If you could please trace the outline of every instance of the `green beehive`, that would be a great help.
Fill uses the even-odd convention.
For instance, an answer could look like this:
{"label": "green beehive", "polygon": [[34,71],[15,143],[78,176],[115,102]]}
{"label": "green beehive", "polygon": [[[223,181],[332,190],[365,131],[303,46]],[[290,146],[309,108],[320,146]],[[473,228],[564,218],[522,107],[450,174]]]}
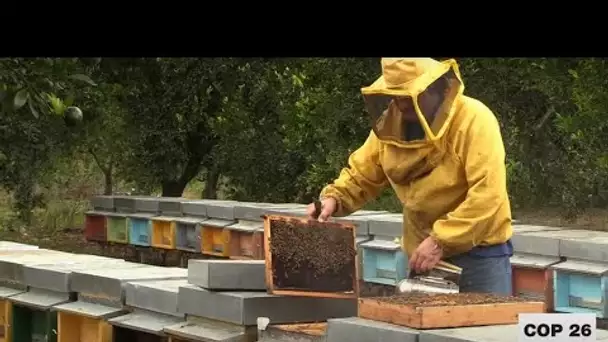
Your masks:
{"label": "green beehive", "polygon": [[53,311],[42,311],[15,304],[13,305],[12,325],[12,331],[13,341],[34,342],[57,342],[57,314]]}

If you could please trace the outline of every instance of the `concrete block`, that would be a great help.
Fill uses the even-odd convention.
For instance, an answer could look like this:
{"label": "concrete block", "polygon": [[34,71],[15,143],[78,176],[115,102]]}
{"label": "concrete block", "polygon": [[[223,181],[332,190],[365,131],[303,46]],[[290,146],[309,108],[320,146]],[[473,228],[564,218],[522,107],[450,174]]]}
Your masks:
{"label": "concrete block", "polygon": [[101,270],[82,270],[73,272],[71,284],[71,290],[78,293],[79,299],[110,306],[121,306],[124,302],[124,296],[123,287],[125,283],[133,281],[144,280],[158,280],[187,279],[187,270],[182,268],[150,266],[142,264],[141,267],[135,267],[127,269],[123,269],[109,268]]}
{"label": "concrete block", "polygon": [[159,199],[159,210],[162,215],[175,216],[182,216],[182,202],[188,200],[184,198],[169,198],[163,197]]}
{"label": "concrete block", "polygon": [[234,207],[234,218],[237,220],[246,220],[250,221],[263,222],[263,216],[271,210],[276,209],[287,209],[294,208],[294,205],[284,204],[255,203],[240,203]]}
{"label": "concrete block", "polygon": [[0,241],[0,251],[21,251],[34,250],[38,250],[39,248],[38,246],[20,243],[9,241]]}
{"label": "concrete block", "polygon": [[185,278],[180,280],[150,281],[139,281],[129,282],[125,284],[125,299],[126,305],[136,308],[182,318],[184,315],[178,312],[178,297],[179,287],[189,284]]}
{"label": "concrete block", "polygon": [[207,217],[207,212],[206,203],[209,203],[204,201],[197,200],[195,201],[191,201],[182,203],[181,208],[182,206],[182,214],[185,216],[199,217],[203,217],[203,218]]}
{"label": "concrete block", "polygon": [[108,320],[111,325],[120,327],[132,330],[145,332],[150,334],[159,335],[164,335],[163,329],[167,326],[171,326],[179,323],[184,320],[181,318],[170,316],[139,310],[135,310],[134,312],[124,315],[115,317]]}
{"label": "concrete block", "polygon": [[531,225],[515,224],[511,227],[513,227],[514,234],[516,234],[528,232],[549,231],[563,230],[566,228],[557,227],[545,226]]}
{"label": "concrete block", "polygon": [[527,253],[550,256],[560,256],[560,240],[571,239],[586,239],[590,240],[602,236],[606,236],[604,232],[570,229],[568,230],[540,231],[534,232],[529,232],[518,234],[514,234],[512,240],[515,252]]}
{"label": "concrete block", "polygon": [[51,290],[59,292],[71,292],[71,278],[74,271],[94,269],[118,268],[122,269],[129,268],[140,267],[142,264],[127,262],[121,259],[99,258],[92,258],[89,260],[76,260],[64,261],[50,265],[46,264],[40,265],[26,265],[23,270],[24,276],[24,283],[28,286],[38,288]]}
{"label": "concrete block", "polygon": [[608,262],[608,232],[601,232],[589,232],[587,236],[580,238],[577,237],[573,238],[564,238],[559,240],[559,255],[568,258],[573,258],[591,261],[604,262]]}
{"label": "concrete block", "polygon": [[265,275],[265,260],[228,260],[208,259],[206,260],[189,260],[188,265],[188,282],[206,289],[219,290],[266,290]]}
{"label": "concrete block", "polygon": [[382,322],[364,319],[357,317],[347,317],[349,318],[329,319],[327,327],[327,342],[341,342],[345,341],[354,342],[375,342],[390,341],[417,342],[419,334],[418,330]]}
{"label": "concrete block", "polygon": [[235,206],[239,204],[238,202],[230,201],[225,201],[227,202],[221,201],[223,202],[207,203],[207,214],[209,218],[216,219],[231,220],[235,220],[234,211]]}
{"label": "concrete block", "polygon": [[267,215],[288,216],[301,217],[306,217],[307,215],[307,210],[306,206],[302,206],[304,207],[286,208],[273,208],[269,210],[266,214]]}
{"label": "concrete block", "polygon": [[91,199],[91,201],[92,205],[95,210],[106,211],[111,211],[109,212],[115,211],[114,200],[115,199],[111,196],[96,196]]}
{"label": "concrete block", "polygon": [[76,257],[75,254],[43,249],[35,249],[37,250],[17,251],[19,254],[6,253],[8,254],[0,253],[0,281],[1,283],[10,287],[24,285],[24,266],[28,265],[45,264],[56,262],[70,260]]}
{"label": "concrete block", "polygon": [[136,210],[136,206],[135,201],[136,197],[130,196],[113,196],[114,202],[115,211],[128,213],[137,211]]}
{"label": "concrete block", "polygon": [[332,218],[331,220],[339,223],[350,224],[355,225],[355,231],[357,236],[370,236],[369,226],[371,221],[375,215],[348,215],[350,216]]}
{"label": "concrete block", "polygon": [[273,324],[316,322],[326,320],[330,318],[357,316],[357,299],[347,299],[279,296],[271,295],[264,292],[219,292],[206,290],[193,285],[179,287],[179,310],[183,313],[240,325],[256,325],[256,317],[268,317]]}
{"label": "concrete block", "polygon": [[369,234],[374,236],[395,237],[401,237],[403,234],[403,214],[385,214],[383,215],[374,215],[369,221]]}
{"label": "concrete block", "polygon": [[135,199],[135,211],[138,212],[156,213],[160,213],[160,206],[159,204],[160,200],[159,198],[151,197],[139,197]]}
{"label": "concrete block", "polygon": [[176,337],[190,341],[219,342],[252,342],[257,341],[257,327],[248,327],[197,317],[188,317],[186,322],[181,323],[174,325],[165,327],[164,331],[167,335]]}

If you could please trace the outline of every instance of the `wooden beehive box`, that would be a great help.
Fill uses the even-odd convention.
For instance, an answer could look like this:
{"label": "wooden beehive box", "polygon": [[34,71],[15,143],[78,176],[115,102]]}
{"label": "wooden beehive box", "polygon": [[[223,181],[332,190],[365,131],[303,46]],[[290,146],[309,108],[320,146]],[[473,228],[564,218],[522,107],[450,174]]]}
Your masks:
{"label": "wooden beehive box", "polygon": [[359,298],[359,317],[417,329],[428,329],[466,327],[488,325],[515,324],[519,321],[518,317],[519,313],[543,313],[546,305],[542,302],[531,302],[522,298],[498,296],[489,294],[466,293],[446,294],[411,294],[407,295],[363,298]]}
{"label": "wooden beehive box", "polygon": [[608,292],[605,291],[608,287],[608,264],[579,260],[568,260],[564,262],[550,266],[554,273],[554,311],[568,313],[595,313],[598,318],[608,318]]}
{"label": "wooden beehive box", "polygon": [[176,226],[175,217],[163,216],[157,216],[152,218],[152,237],[151,246],[156,248],[169,249],[175,249],[176,245]]}
{"label": "wooden beehive box", "polygon": [[513,295],[535,301],[542,301],[546,303],[546,309],[550,312],[553,308],[553,271],[549,267],[552,265],[560,262],[560,258],[536,255],[532,255],[524,253],[518,253],[511,256],[512,272],[512,281]]}
{"label": "wooden beehive box", "polygon": [[232,259],[253,259],[260,260],[264,258],[264,231],[262,222],[240,221],[232,225],[226,227],[226,230],[230,231],[230,250],[229,254]]}
{"label": "wooden beehive box", "polygon": [[112,212],[93,211],[89,211],[85,213],[85,220],[84,235],[86,240],[90,241],[107,242],[107,221],[106,216]]}
{"label": "wooden beehive box", "polygon": [[269,292],[273,294],[303,296],[345,298],[355,298],[358,294],[358,262],[354,226],[332,222],[321,223],[317,221],[287,216],[280,216],[270,215],[265,217],[264,227],[265,245],[266,280]]}
{"label": "wooden beehive box", "polygon": [[152,238],[152,218],[156,215],[149,213],[137,213],[128,215],[129,241],[131,245],[147,247],[151,246]]}
{"label": "wooden beehive box", "polygon": [[57,312],[57,333],[58,337],[57,342],[78,342],[82,341],[101,342],[108,342],[112,341],[113,333],[112,327],[107,321],[86,316],[65,312]]}
{"label": "wooden beehive box", "polygon": [[106,217],[107,219],[107,241],[110,242],[124,244],[128,244],[129,242],[128,230],[127,219],[127,215],[122,213],[108,213]]}

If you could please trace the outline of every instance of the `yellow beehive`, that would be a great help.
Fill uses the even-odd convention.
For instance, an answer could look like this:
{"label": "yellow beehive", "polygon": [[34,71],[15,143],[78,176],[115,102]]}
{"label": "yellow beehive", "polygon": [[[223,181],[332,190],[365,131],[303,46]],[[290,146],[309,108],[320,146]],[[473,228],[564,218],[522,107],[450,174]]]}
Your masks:
{"label": "yellow beehive", "polygon": [[167,249],[176,249],[176,226],[175,219],[171,217],[160,216],[152,218],[152,241],[151,246],[153,247]]}
{"label": "yellow beehive", "polygon": [[83,341],[92,342],[112,342],[113,338],[112,327],[109,323],[101,319],[97,319],[75,314],[63,312],[58,312],[58,342],[79,342]]}

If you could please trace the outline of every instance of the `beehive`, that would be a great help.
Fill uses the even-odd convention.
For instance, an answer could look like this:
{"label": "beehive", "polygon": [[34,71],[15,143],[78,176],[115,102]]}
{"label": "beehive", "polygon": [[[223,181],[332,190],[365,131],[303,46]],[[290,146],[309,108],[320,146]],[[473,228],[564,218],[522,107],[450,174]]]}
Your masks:
{"label": "beehive", "polygon": [[129,244],[129,232],[127,222],[127,215],[123,213],[109,213],[106,215],[107,223],[107,241],[110,242],[124,244]]}
{"label": "beehive", "polygon": [[382,215],[375,215],[369,219],[369,233],[374,239],[361,243],[363,270],[363,279],[365,282],[388,285],[395,285],[401,280],[405,278],[407,270],[407,258],[402,250],[400,239],[402,232],[403,223],[401,214],[386,214]]}
{"label": "beehive", "polygon": [[200,218],[182,217],[175,220],[176,228],[176,249],[191,252],[201,252],[201,224],[206,220]]}
{"label": "beehive", "polygon": [[89,211],[85,213],[85,220],[84,235],[86,240],[90,241],[107,242],[107,221],[106,216],[111,215],[111,212],[93,211]]}
{"label": "beehive", "polygon": [[240,221],[236,223],[228,226],[225,228],[230,234],[230,243],[228,255],[232,258],[239,259],[264,259],[264,227],[262,222],[244,221]]}
{"label": "beehive", "polygon": [[[166,337],[163,328],[184,321],[184,315],[178,312],[178,292],[179,286],[187,284],[187,280],[183,280],[149,281],[136,281],[125,284],[126,297],[126,304],[134,310],[128,314],[110,319],[109,323],[115,327],[115,334],[116,340],[126,341],[165,341]],[[132,339],[127,340],[127,336]]]}
{"label": "beehive", "polygon": [[511,258],[512,269],[513,295],[519,297],[526,298],[530,300],[545,302],[547,310],[553,310],[553,272],[549,267],[560,262],[560,257],[550,257],[521,253],[513,255]]}
{"label": "beehive", "polygon": [[[78,292],[78,301],[59,305],[55,307],[59,315],[59,319],[65,322],[65,329],[58,331],[61,339],[64,331],[72,338],[81,338],[88,337],[84,341],[97,341],[107,337],[111,325],[106,321],[129,312],[125,304],[125,284],[129,282],[143,280],[187,279],[187,273],[185,269],[134,264],[127,267],[114,266],[110,268],[100,269],[81,270],[73,272],[71,284],[72,291]],[[81,335],[76,335],[68,331],[79,331]]]}
{"label": "beehive", "polygon": [[175,217],[161,216],[156,217],[152,218],[152,247],[167,249],[175,249],[176,245],[176,228]]}
{"label": "beehive", "polygon": [[155,217],[155,214],[147,213],[139,213],[135,214],[128,214],[129,239],[129,243],[132,245],[147,247],[151,246],[152,238],[152,218]]}

